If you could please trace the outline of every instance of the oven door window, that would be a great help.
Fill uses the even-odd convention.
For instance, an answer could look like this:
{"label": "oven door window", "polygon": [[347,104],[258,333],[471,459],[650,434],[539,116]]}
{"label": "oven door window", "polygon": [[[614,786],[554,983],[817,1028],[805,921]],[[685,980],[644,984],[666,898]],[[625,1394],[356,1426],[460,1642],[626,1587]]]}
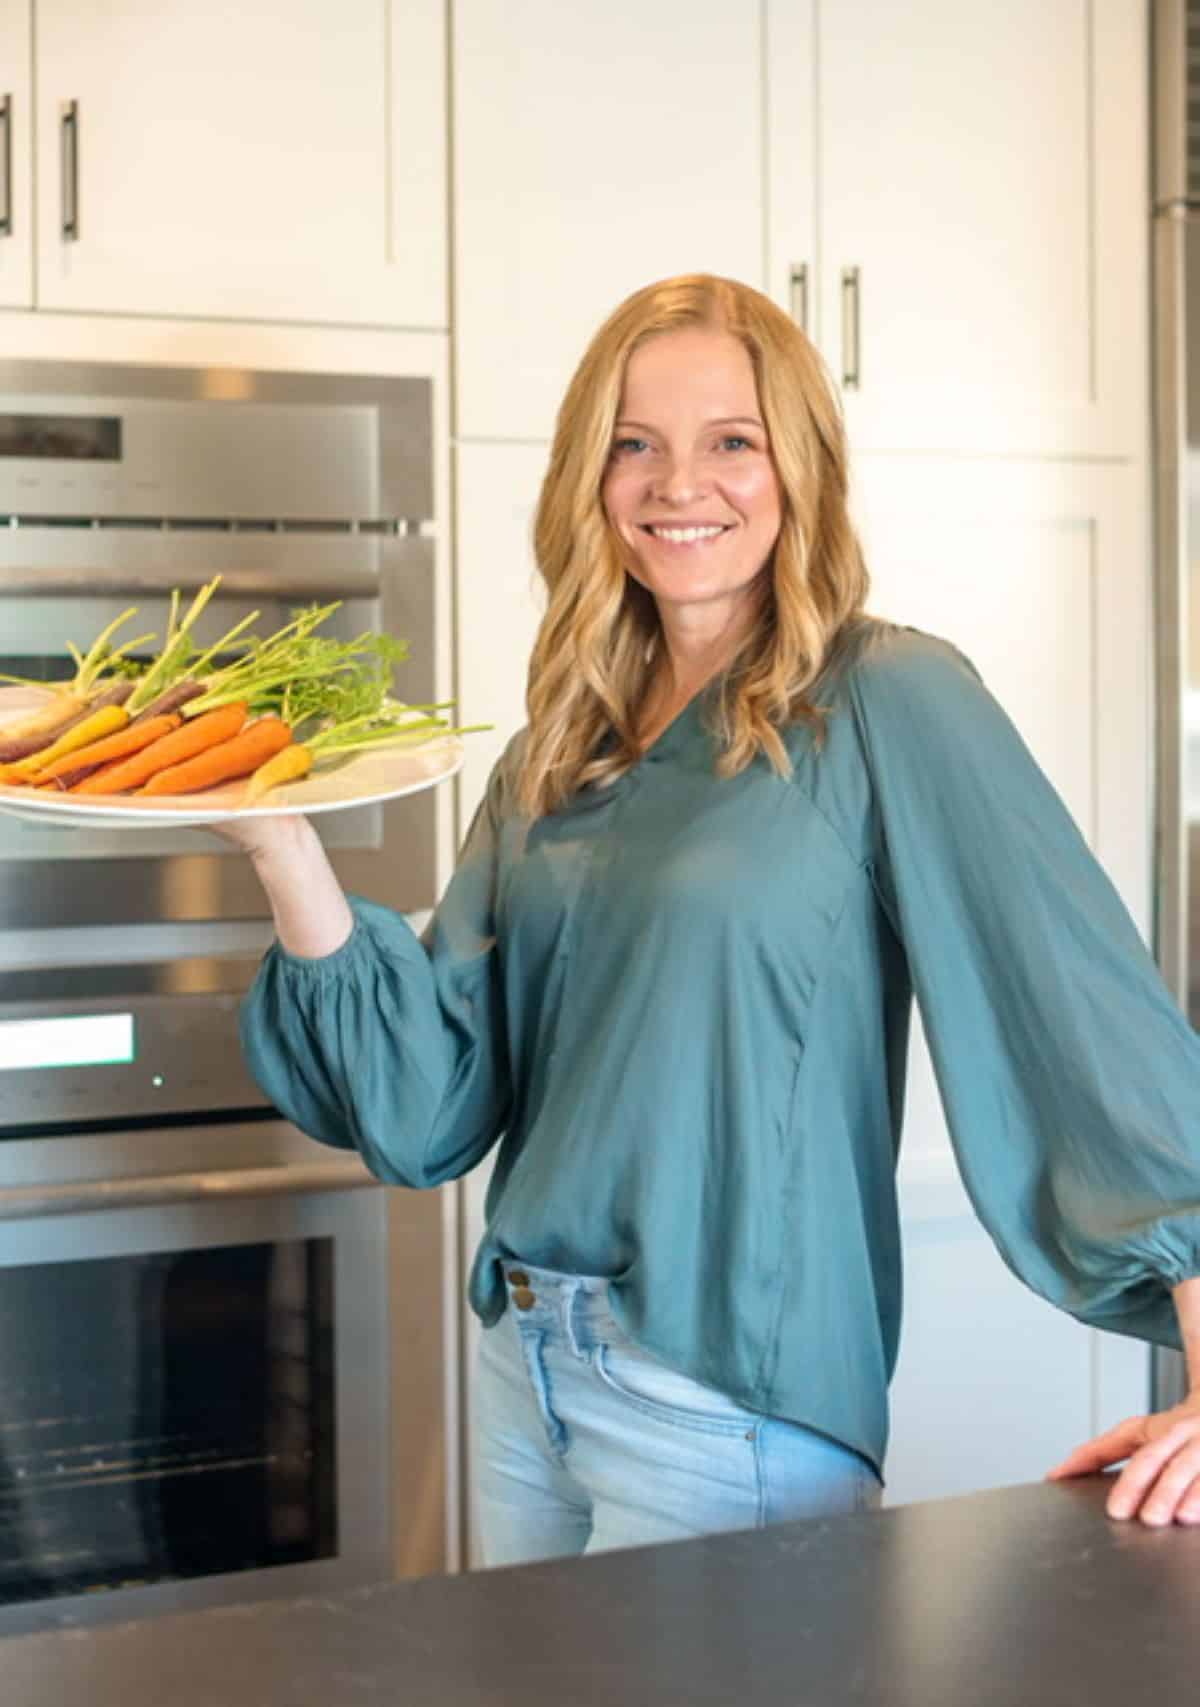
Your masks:
{"label": "oven door window", "polygon": [[0,1604],[321,1560],[336,1553],[332,1238],[317,1238],[0,1268]]}

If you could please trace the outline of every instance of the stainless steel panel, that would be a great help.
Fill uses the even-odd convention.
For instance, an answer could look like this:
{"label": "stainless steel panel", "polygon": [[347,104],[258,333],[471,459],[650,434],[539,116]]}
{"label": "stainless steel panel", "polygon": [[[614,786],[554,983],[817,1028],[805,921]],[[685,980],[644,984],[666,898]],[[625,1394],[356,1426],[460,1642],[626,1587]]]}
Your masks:
{"label": "stainless steel panel", "polygon": [[[47,1128],[85,1129],[115,1119],[168,1118],[207,1109],[244,1110],[266,1107],[266,1100],[244,1066],[237,1038],[237,993],[227,993],[225,977],[209,989],[189,985],[194,961],[183,961],[176,967],[127,969],[129,988],[118,996],[104,996],[87,991],[88,971],[53,974],[58,999],[20,1001],[28,975],[9,975],[4,981],[18,999],[0,1004],[0,1023],[35,1016],[42,1019],[80,1015],[128,1014],[132,1017],[134,1042],[133,1061],[6,1069],[0,1075],[4,1128],[13,1137]],[[253,964],[236,963],[239,972],[227,981],[244,990],[253,975]],[[161,988],[150,994],[135,993],[146,981],[144,971],[153,971]]]}
{"label": "stainless steel panel", "polygon": [[1154,93],[1153,177],[1155,202],[1160,207],[1186,199],[1189,193],[1188,172],[1188,54],[1187,41],[1189,0],[1155,0],[1149,9],[1151,26]]}
{"label": "stainless steel panel", "polygon": [[[1154,339],[1156,694],[1155,944],[1164,979],[1195,1027],[1200,1020],[1200,582],[1200,271],[1200,132],[1190,111],[1200,82],[1200,9],[1195,0],[1159,0],[1150,8],[1154,74]],[[1151,1403],[1160,1408],[1176,1403],[1187,1388],[1186,1366],[1181,1355],[1155,1347],[1151,1371]]]}
{"label": "stainless steel panel", "polygon": [[[217,574],[221,575],[221,609],[232,599],[267,607],[263,614],[269,620],[271,606],[283,613],[288,605],[320,601],[374,599],[379,593],[379,573],[356,562],[338,563],[340,541],[316,544],[287,538],[270,542],[281,562],[278,568],[263,565],[260,545],[258,565],[239,566],[237,540],[190,540],[183,549],[166,550],[163,539],[108,532],[73,541],[41,540],[31,549],[31,529],[0,530],[0,596],[42,601],[68,600],[81,635],[103,626],[89,609],[120,599],[168,599],[172,590],[195,593]],[[23,628],[50,647],[63,621],[58,610],[25,613]],[[97,595],[97,575],[103,575],[104,599]],[[4,645],[14,643],[11,629],[4,637]],[[303,554],[313,557],[311,565],[299,560]],[[146,621],[154,621],[154,612],[147,610]],[[38,558],[50,559],[43,568]]]}
{"label": "stainless steel panel", "polygon": [[1157,657],[1155,937],[1162,974],[1180,1004],[1190,1011],[1188,937],[1188,835],[1185,815],[1183,709],[1189,662],[1186,643],[1189,596],[1186,554],[1187,529],[1186,468],[1188,375],[1185,357],[1187,220],[1175,212],[1156,219],[1154,252],[1158,305],[1155,328],[1155,396],[1156,458],[1155,523],[1157,539],[1156,612]]}
{"label": "stainless steel panel", "polygon": [[267,1169],[304,1168],[340,1157],[338,1152],[316,1144],[283,1119],[228,1119],[215,1117],[185,1126],[168,1124],[120,1128],[100,1134],[67,1134],[53,1138],[9,1138],[0,1145],[0,1194],[16,1190],[145,1178],[157,1174],[176,1174],[199,1171],[222,1174],[238,1169]]}
{"label": "stainless steel panel", "polygon": [[226,368],[165,368],[0,360],[0,413],[69,412],[118,415],[123,425],[123,454],[120,464],[0,458],[0,514],[40,513],[78,515],[365,519],[379,517],[426,519],[434,514],[430,441],[431,382],[423,378],[268,373]]}

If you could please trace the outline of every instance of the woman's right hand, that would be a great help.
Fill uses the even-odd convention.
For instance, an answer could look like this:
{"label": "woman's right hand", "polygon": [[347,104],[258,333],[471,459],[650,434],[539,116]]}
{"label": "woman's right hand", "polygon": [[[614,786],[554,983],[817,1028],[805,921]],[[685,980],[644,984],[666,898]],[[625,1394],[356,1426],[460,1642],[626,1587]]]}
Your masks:
{"label": "woman's right hand", "polygon": [[320,840],[310,821],[298,813],[278,816],[235,818],[209,824],[205,828],[248,853],[270,904],[278,939],[286,951],[305,958],[321,958],[333,952],[347,940],[353,928],[354,917]]}
{"label": "woman's right hand", "polygon": [[290,851],[303,848],[312,827],[300,813],[284,816],[230,818],[204,825],[208,831],[236,845],[256,860],[263,857],[286,860]]}

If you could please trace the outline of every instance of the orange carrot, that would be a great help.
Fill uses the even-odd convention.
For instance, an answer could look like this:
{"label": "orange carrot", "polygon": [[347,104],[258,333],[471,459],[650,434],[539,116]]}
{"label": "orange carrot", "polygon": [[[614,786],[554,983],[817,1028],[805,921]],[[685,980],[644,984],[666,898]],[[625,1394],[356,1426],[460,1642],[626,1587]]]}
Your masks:
{"label": "orange carrot", "polygon": [[185,720],[181,726],[135,754],[106,765],[91,774],[72,789],[71,793],[104,795],[117,794],[137,789],[158,771],[174,766],[236,735],[246,720],[248,708],[244,702],[235,702]]}
{"label": "orange carrot", "polygon": [[178,727],[183,720],[178,714],[171,714],[148,720],[140,724],[131,724],[113,734],[59,757],[33,774],[32,781],[39,786],[53,781],[83,767],[98,766],[135,753]]}
{"label": "orange carrot", "polygon": [[292,736],[288,725],[276,716],[268,715],[257,719],[232,738],[206,749],[194,758],[157,772],[138,792],[140,796],[189,794],[254,771],[272,756],[290,744]]}

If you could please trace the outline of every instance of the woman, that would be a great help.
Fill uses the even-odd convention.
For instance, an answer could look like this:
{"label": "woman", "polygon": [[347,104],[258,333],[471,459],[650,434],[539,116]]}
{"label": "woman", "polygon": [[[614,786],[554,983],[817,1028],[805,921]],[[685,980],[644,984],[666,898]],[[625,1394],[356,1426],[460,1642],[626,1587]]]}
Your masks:
{"label": "woman", "polygon": [[595,337],[565,397],[537,517],[536,552],[549,600],[529,671],[529,725],[502,757],[424,944],[387,910],[343,896],[307,823],[287,819],[240,828],[275,910],[278,937],[244,1009],[244,1048],[265,1092],[309,1134],[359,1151],[381,1179],[427,1187],[459,1176],[499,1145],[469,1297],[485,1326],[478,1380],[479,1501],[485,1557],[493,1564],[657,1540],[863,1506],[877,1498],[899,1321],[899,1239],[893,1178],[912,987],[919,999],[960,1164],[977,1209],[1006,1259],[1033,1288],[1087,1322],[1188,1348],[1192,1397],[1168,1414],[1137,1419],[1073,1454],[1057,1473],[1078,1473],[1133,1455],[1110,1492],[1109,1511],[1157,1522],[1200,1519],[1200,1049],[1065,811],[968,664],[947,644],[863,617],[867,579],[846,509],[846,455],[838,412],[812,348],[781,311],[748,287],[700,275],[647,288],[624,303]]}

